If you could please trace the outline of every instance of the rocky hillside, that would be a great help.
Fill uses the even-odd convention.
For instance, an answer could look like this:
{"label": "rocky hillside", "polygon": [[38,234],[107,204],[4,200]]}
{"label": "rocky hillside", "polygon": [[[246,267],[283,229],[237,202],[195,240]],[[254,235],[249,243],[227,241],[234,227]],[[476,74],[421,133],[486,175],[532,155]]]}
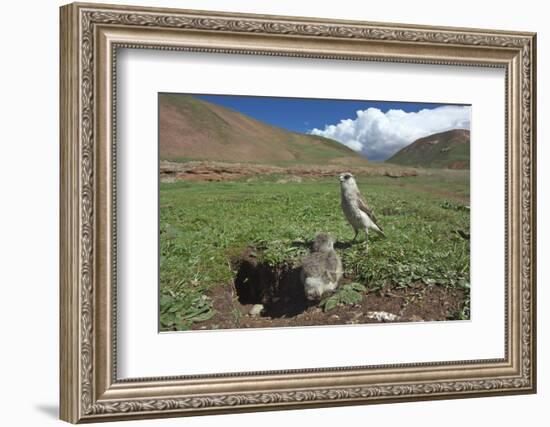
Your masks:
{"label": "rocky hillside", "polygon": [[418,167],[435,168],[466,169],[470,169],[470,131],[463,129],[456,129],[431,135],[417,140],[405,147],[389,158],[386,162],[402,165]]}
{"label": "rocky hillside", "polygon": [[159,128],[160,160],[181,161],[202,160],[283,165],[304,164],[361,165],[367,163],[366,159],[338,142],[318,136],[302,134],[275,127],[225,107],[201,100],[189,95],[169,94],[160,94],[159,99]]}

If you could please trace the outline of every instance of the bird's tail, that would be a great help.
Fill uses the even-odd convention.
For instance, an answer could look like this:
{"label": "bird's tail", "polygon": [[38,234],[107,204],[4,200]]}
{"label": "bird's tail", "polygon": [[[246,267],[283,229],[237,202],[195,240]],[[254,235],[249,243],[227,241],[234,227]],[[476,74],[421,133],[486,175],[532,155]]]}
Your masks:
{"label": "bird's tail", "polygon": [[386,238],[386,236],[382,229],[379,225],[375,224],[374,223],[374,227],[372,227],[376,232],[384,238]]}

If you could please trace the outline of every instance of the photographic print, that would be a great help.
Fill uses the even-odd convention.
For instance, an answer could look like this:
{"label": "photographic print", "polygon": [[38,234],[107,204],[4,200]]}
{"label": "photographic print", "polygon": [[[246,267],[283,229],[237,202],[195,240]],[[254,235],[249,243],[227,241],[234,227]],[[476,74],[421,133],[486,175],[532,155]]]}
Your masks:
{"label": "photographic print", "polygon": [[160,331],[172,331],[332,325],[375,323],[468,320],[470,315],[470,105],[361,100],[309,99],[249,96],[159,93],[159,160]]}

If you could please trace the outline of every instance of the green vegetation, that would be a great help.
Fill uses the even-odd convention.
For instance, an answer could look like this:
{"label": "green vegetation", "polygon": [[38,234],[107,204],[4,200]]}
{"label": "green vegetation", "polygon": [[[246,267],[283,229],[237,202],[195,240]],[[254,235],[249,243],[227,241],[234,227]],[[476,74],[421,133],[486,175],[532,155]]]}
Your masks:
{"label": "green vegetation", "polygon": [[[342,257],[346,279],[354,282],[342,301],[357,298],[363,288],[371,292],[386,286],[397,288],[420,284],[469,288],[470,250],[469,242],[456,233],[457,228],[469,233],[470,212],[467,207],[469,196],[468,172],[442,171],[429,176],[400,178],[376,177],[358,177],[358,183],[387,235],[386,240],[371,232],[367,249],[363,234],[356,244],[349,244],[354,234],[340,210],[339,184],[336,178],[277,183],[276,176],[259,176],[255,179],[227,182],[188,182],[162,183],[160,189],[160,260],[161,330],[186,330],[194,323],[209,319],[215,312],[207,293],[214,287],[225,285],[229,291],[235,276],[231,261],[240,256],[246,248],[253,247],[262,260],[272,265],[297,265],[315,234],[321,231],[330,233],[337,241],[336,248]],[[469,306],[457,313],[457,318],[468,318]]]}
{"label": "green vegetation", "polygon": [[367,287],[359,283],[350,283],[339,286],[333,294],[323,299],[319,304],[323,309],[325,311],[329,311],[335,308],[340,304],[344,305],[348,305],[356,303],[361,301],[363,296],[363,292],[367,291]]}

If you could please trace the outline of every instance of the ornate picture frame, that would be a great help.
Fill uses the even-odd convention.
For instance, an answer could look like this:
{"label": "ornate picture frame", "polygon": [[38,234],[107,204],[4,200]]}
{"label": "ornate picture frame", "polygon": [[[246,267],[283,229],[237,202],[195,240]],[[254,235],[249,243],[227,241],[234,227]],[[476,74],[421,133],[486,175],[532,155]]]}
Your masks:
{"label": "ornate picture frame", "polygon": [[[267,410],[486,396],[491,395],[532,393],[536,392],[536,124],[536,34],[530,33],[314,19],[76,3],[61,7],[60,120],[61,153],[60,252],[60,418],[71,423]],[[457,66],[499,67],[505,70],[506,138],[505,284],[506,296],[504,358],[498,359],[369,366],[300,369],[284,371],[224,373],[194,376],[117,379],[116,290],[116,75],[117,49],[122,48],[332,59]]]}

